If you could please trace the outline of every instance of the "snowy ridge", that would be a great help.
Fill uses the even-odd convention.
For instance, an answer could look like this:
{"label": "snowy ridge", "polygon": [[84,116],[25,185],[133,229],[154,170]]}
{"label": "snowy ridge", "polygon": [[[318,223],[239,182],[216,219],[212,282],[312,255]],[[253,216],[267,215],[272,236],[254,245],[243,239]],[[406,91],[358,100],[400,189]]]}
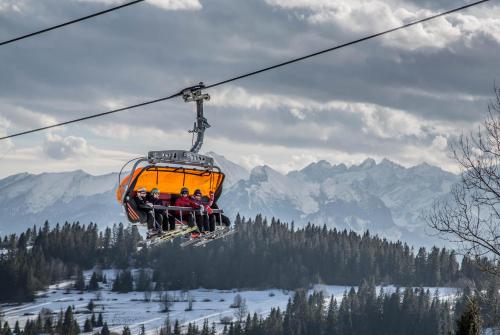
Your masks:
{"label": "snowy ridge", "polygon": [[[238,213],[249,218],[260,213],[269,218],[274,217],[300,226],[311,222],[315,224],[362,232],[368,228],[371,233],[394,239],[400,239],[416,245],[429,245],[437,242],[425,234],[426,225],[420,214],[432,205],[434,200],[448,198],[451,185],[458,180],[457,176],[427,164],[406,168],[386,159],[378,163],[372,159],[367,159],[360,164],[348,167],[344,164],[332,165],[325,160],[313,163],[302,169],[283,174],[268,166],[258,166],[249,171],[219,155],[210,152],[216,163],[227,175],[223,194],[219,203],[232,218]],[[33,174],[24,173],[0,179],[0,234],[21,231],[34,224],[41,225],[46,219],[51,222],[78,221],[85,223],[94,222],[104,226],[123,221],[125,218],[114,194],[118,179],[116,173],[99,176],[93,176],[79,170],[74,172]]]}
{"label": "snowy ridge", "polygon": [[113,222],[118,222],[122,217],[120,208],[114,199],[114,190],[117,184],[117,174],[110,174],[99,176],[93,176],[82,171],[78,171],[59,173],[44,173],[37,175],[24,173],[0,180],[0,196],[3,200],[0,204],[0,232],[5,233],[18,232],[35,224],[40,226],[46,220],[53,222],[80,221],[84,223],[95,222],[107,224]]}
{"label": "snowy ridge", "polygon": [[393,239],[402,239],[413,244],[429,245],[438,242],[428,237],[425,231],[425,223],[421,216],[423,211],[429,208],[436,199],[447,197],[452,184],[457,181],[457,176],[425,163],[408,169],[384,158],[379,164],[372,159],[367,159],[360,164],[349,167],[343,164],[333,165],[325,161],[313,163],[301,170],[284,175],[267,166],[254,168],[248,179],[237,183],[225,192],[222,199],[226,211],[233,215],[237,213],[246,216],[252,216],[259,212],[268,217],[275,217],[287,221],[294,221],[296,225],[303,225],[309,222],[316,224],[362,232],[367,229],[374,233]]}
{"label": "snowy ridge", "polygon": [[209,152],[205,155],[212,157],[215,161],[216,165],[223,171],[226,177],[225,182],[225,186],[226,188],[231,186],[240,180],[247,179],[249,175],[249,171],[243,167],[228,160],[223,156],[217,154],[213,152]]}

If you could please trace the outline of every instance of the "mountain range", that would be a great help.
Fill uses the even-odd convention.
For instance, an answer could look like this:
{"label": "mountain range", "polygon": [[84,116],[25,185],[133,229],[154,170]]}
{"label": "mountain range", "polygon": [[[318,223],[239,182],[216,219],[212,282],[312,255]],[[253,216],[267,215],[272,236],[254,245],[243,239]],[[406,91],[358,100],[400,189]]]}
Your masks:
{"label": "mountain range", "polygon": [[[215,153],[209,152],[226,176],[223,194],[218,204],[233,218],[237,213],[248,218],[260,213],[269,218],[273,217],[292,223],[297,227],[310,223],[360,232],[367,230],[393,240],[400,239],[414,245],[429,245],[439,242],[427,234],[425,221],[421,216],[435,200],[448,198],[451,186],[458,180],[458,176],[431,165],[423,164],[407,168],[385,159],[378,163],[370,158],[358,165],[347,166],[343,164],[333,165],[326,161],[315,162],[302,169],[283,174],[267,166],[259,166],[249,170]],[[115,200],[115,190],[119,175],[115,173],[97,176],[78,170],[73,172],[32,174],[26,173],[16,174],[0,180],[0,234],[19,232],[34,224],[40,225],[46,220],[52,223],[68,221],[95,222],[101,227],[126,220],[121,208]]]}

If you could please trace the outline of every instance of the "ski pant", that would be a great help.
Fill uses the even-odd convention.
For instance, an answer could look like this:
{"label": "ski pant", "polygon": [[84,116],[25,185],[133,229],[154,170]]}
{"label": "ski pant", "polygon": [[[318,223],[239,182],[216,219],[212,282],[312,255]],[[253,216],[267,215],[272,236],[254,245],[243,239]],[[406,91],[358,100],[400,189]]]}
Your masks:
{"label": "ski pant", "polygon": [[[164,230],[168,230],[167,229],[172,231],[175,230],[176,218],[176,214],[175,216],[172,212],[168,213],[168,218],[166,212],[164,212],[164,219],[163,224]],[[168,222],[168,226],[167,228],[167,224]]]}
{"label": "ski pant", "polygon": [[175,229],[175,225],[176,219],[180,221],[182,217],[182,220],[187,221],[187,223],[189,227],[193,227],[194,225],[194,215],[190,212],[183,212],[181,217],[180,213],[176,212],[175,214],[169,213],[169,221],[170,227],[171,229]]}
{"label": "ski pant", "polygon": [[203,214],[197,213],[195,214],[196,222],[196,223],[200,232],[203,231],[209,231],[209,219],[208,214],[204,213]]}
{"label": "ski pant", "polygon": [[[229,227],[231,223],[229,218],[226,216],[222,214],[221,215],[217,214],[211,214],[209,217],[209,221],[210,231],[214,231],[215,229],[216,224],[219,225],[224,225],[227,227]],[[220,222],[221,220],[222,218],[222,222]]]}
{"label": "ski pant", "polygon": [[143,223],[147,223],[148,230],[149,229],[158,229],[162,228],[163,218],[161,213],[157,211],[155,212],[151,210],[152,211],[146,211],[140,210],[139,212],[140,218],[140,222]]}

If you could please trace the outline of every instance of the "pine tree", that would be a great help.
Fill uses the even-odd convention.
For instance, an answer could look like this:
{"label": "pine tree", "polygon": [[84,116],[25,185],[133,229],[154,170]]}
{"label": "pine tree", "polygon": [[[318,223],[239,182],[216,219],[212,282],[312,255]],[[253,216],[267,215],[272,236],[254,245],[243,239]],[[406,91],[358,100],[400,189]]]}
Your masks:
{"label": "pine tree", "polygon": [[209,326],[208,319],[204,319],[203,326],[202,325],[201,335],[209,335],[210,330]]}
{"label": "pine tree", "polygon": [[62,308],[59,313],[56,325],[55,332],[58,334],[62,334],[63,330],[63,320],[64,318]]}
{"label": "pine tree", "polygon": [[176,320],[174,324],[173,334],[176,335],[181,335],[181,331],[180,326],[178,320]]}
{"label": "pine tree", "polygon": [[129,327],[128,326],[124,326],[122,333],[122,335],[131,335],[131,332]]}
{"label": "pine tree", "polygon": [[52,316],[48,316],[45,320],[44,327],[44,332],[50,334],[53,332],[53,320]]}
{"label": "pine tree", "polygon": [[14,326],[14,331],[13,331],[15,335],[20,335],[21,333],[19,322],[20,321],[16,320],[15,327]]}
{"label": "pine tree", "polygon": [[74,285],[75,290],[82,291],[86,290],[85,289],[85,280],[83,274],[83,272],[80,268],[77,273],[77,278]]}
{"label": "pine tree", "polygon": [[102,312],[100,312],[98,316],[97,325],[95,326],[99,327],[103,327],[103,325],[104,325]]}
{"label": "pine tree", "polygon": [[110,335],[110,331],[106,322],[105,322],[103,326],[102,325],[101,333],[99,334],[104,335]]}
{"label": "pine tree", "polygon": [[171,324],[170,317],[167,315],[166,319],[165,319],[163,327],[161,329],[161,334],[159,335],[172,335],[172,328]]}
{"label": "pine tree", "polygon": [[97,272],[93,272],[93,273],[89,282],[88,289],[92,291],[99,290],[99,282],[98,277],[96,273]]}
{"label": "pine tree", "polygon": [[121,293],[125,293],[129,292],[133,290],[133,278],[131,272],[127,270],[119,272],[113,284],[112,291],[113,291]]}
{"label": "pine tree", "polygon": [[88,304],[87,307],[87,309],[91,312],[93,312],[95,307],[95,305],[92,299],[91,299]]}
{"label": "pine tree", "polygon": [[64,315],[64,320],[62,326],[62,333],[66,335],[74,335],[79,334],[80,330],[78,325],[75,320],[73,314],[73,310],[71,306],[68,306]]}
{"label": "pine tree", "polygon": [[147,271],[144,269],[140,269],[138,275],[136,285],[136,291],[143,291],[141,292],[149,291],[152,289],[152,285],[151,278]]}
{"label": "pine tree", "polygon": [[462,314],[457,321],[457,326],[456,335],[480,335],[482,327],[482,321],[479,307],[475,298],[469,299],[469,300],[465,310]]}
{"label": "pine tree", "polygon": [[91,332],[93,330],[93,326],[91,320],[88,318],[87,318],[84,323],[83,331],[86,332]]}
{"label": "pine tree", "polygon": [[2,329],[2,335],[12,335],[12,331],[10,327],[8,322],[6,320],[5,322]]}

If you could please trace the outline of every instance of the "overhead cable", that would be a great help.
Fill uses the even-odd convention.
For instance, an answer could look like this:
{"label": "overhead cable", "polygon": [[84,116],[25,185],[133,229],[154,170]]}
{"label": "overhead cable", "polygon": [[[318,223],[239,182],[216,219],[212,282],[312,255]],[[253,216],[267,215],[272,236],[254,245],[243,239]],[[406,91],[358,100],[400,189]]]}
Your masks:
{"label": "overhead cable", "polygon": [[[482,0],[459,7],[434,15],[399,26],[394,28],[370,35],[345,43],[296,58],[271,66],[265,67],[261,69],[237,76],[221,81],[204,86],[203,89],[208,89],[232,82],[261,73],[314,57],[323,54],[356,44],[375,38],[428,21],[453,13],[487,2],[491,0]],[[182,95],[183,90],[170,96],[148,101],[130,106],[101,113],[95,114],[80,118],[64,122],[30,130],[1,137],[0,140],[4,140],[10,138],[36,132],[65,125],[107,115],[159,102],[168,100]]]}
{"label": "overhead cable", "polygon": [[136,0],[124,4],[95,13],[76,19],[69,21],[37,31],[21,36],[4,41],[0,42],[0,46],[6,45],[12,43],[28,38],[48,32],[57,29],[76,23],[92,18],[111,12],[130,6],[137,4],[146,0]]}

